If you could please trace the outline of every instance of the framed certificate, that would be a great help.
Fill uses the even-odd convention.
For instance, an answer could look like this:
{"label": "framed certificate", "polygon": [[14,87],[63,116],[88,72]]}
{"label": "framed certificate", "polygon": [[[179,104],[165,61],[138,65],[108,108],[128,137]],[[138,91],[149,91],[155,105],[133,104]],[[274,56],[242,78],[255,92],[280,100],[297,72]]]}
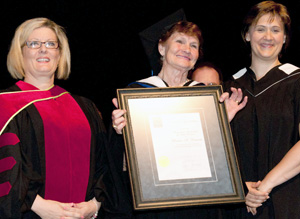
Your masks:
{"label": "framed certificate", "polygon": [[229,124],[224,104],[218,101],[222,91],[222,86],[196,86],[192,87],[150,88],[118,89],[117,93],[120,108],[128,110],[125,116],[127,123],[123,131],[129,175],[131,184],[134,208],[138,210],[198,205],[206,205],[244,202],[244,192]]}

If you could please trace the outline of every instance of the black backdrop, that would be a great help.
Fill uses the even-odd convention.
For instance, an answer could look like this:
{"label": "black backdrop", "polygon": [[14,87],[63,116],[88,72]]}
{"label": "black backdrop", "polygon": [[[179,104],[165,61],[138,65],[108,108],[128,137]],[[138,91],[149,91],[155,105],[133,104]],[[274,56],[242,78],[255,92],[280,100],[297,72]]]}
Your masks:
{"label": "black backdrop", "polygon": [[[103,115],[105,122],[108,126],[110,120],[112,107],[111,99],[115,96],[115,88],[122,88],[132,81],[150,76],[151,70],[138,35],[139,32],[182,7],[185,11],[187,20],[197,23],[203,32],[204,40],[204,59],[215,62],[222,70],[225,80],[241,68],[249,64],[249,54],[241,38],[240,32],[242,19],[251,6],[260,1],[254,0],[241,0],[237,1],[223,0],[180,0],[133,0],[129,1],[123,0],[108,0],[104,1],[78,0],[11,0],[1,3],[0,8],[1,35],[0,64],[0,89],[3,89],[15,83],[7,71],[6,64],[6,58],[12,37],[17,26],[27,19],[38,17],[48,17],[65,28],[69,39],[72,59],[71,76],[67,81],[56,81],[56,83],[73,93],[81,95],[93,100]],[[298,54],[300,50],[300,14],[300,0],[277,1],[286,4],[292,19],[292,40],[289,48],[286,52],[281,61],[290,63],[300,66],[300,58]]]}

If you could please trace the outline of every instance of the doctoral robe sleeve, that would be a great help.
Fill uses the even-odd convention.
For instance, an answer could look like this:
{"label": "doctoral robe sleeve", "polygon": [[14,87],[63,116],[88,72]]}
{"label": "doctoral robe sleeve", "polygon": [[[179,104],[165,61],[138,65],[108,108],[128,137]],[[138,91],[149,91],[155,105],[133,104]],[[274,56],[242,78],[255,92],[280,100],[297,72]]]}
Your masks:
{"label": "doctoral robe sleeve", "polygon": [[[43,195],[42,188],[43,181],[40,172],[40,158],[39,153],[42,140],[39,140],[35,133],[35,127],[32,126],[32,123],[35,118],[31,118],[27,112],[23,111],[16,116],[9,124],[6,128],[4,132],[0,137],[0,160],[1,158],[0,184],[8,186],[6,189],[2,189],[2,193],[0,199],[0,215],[4,218],[21,218],[23,214],[29,211],[38,193],[39,194]],[[44,128],[40,127],[38,128],[42,129]]]}

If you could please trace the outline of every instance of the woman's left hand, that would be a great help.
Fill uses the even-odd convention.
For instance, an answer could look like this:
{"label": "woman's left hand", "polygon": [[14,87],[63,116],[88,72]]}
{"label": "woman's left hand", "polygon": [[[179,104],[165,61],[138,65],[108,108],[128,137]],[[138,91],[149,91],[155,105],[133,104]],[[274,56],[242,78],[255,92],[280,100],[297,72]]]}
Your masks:
{"label": "woman's left hand", "polygon": [[81,216],[82,214],[82,218],[86,218],[88,219],[92,218],[97,211],[98,213],[98,211],[100,207],[100,203],[92,200],[90,200],[90,201],[78,203],[73,206],[72,211],[80,214]]}
{"label": "woman's left hand", "polygon": [[253,213],[251,214],[256,215],[257,211],[256,208],[257,208],[263,205],[261,204],[266,201],[269,197],[269,193],[258,190],[259,187],[261,183],[261,181],[257,181],[259,182],[246,182],[246,187],[247,185],[248,192],[245,198],[245,203],[247,207],[247,211]]}
{"label": "woman's left hand", "polygon": [[246,95],[243,99],[243,94],[241,89],[239,87],[238,89],[231,87],[232,95],[231,93],[230,97],[228,92],[225,92],[220,96],[219,101],[225,103],[225,106],[227,111],[229,122],[233,119],[237,112],[244,108],[246,106],[248,99],[248,98]]}

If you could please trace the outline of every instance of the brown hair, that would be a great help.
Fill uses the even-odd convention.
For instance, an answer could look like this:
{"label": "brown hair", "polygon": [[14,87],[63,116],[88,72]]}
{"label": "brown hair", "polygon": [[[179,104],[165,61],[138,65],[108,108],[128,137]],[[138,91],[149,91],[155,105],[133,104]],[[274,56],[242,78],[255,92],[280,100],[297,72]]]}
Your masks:
{"label": "brown hair", "polygon": [[192,36],[196,37],[199,41],[199,57],[198,59],[202,58],[203,54],[202,46],[203,44],[203,40],[202,33],[198,26],[195,24],[191,22],[185,21],[180,21],[175,24],[168,30],[163,34],[162,35],[159,41],[159,43],[163,43],[167,41],[173,33],[177,32],[187,34],[188,36]]}
{"label": "brown hair", "polygon": [[286,7],[283,5],[279,3],[277,3],[273,1],[264,1],[255,5],[250,9],[243,22],[243,26],[241,34],[244,41],[245,42],[246,42],[246,38],[245,40],[246,35],[249,30],[250,26],[254,24],[257,24],[258,20],[264,15],[269,14],[271,15],[270,21],[272,21],[273,20],[275,16],[279,16],[284,26],[284,31],[286,36],[285,47],[283,48],[287,48],[288,45],[290,40],[291,22],[291,20],[288,12]]}

